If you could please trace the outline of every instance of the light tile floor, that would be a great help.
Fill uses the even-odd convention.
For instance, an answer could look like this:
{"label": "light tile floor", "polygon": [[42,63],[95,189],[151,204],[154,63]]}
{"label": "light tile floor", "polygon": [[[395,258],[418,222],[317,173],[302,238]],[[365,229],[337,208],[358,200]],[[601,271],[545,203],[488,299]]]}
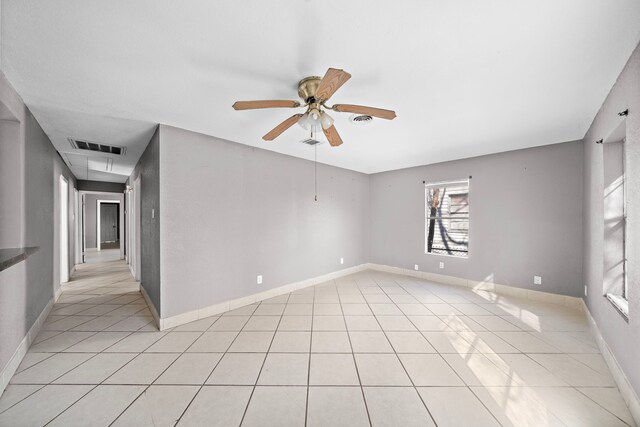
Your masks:
{"label": "light tile floor", "polygon": [[123,261],[80,265],[0,400],[0,426],[74,425],[113,426],[340,426],[379,425],[402,426],[620,426],[635,425],[597,348],[582,313],[563,307],[423,281],[413,278],[370,271],[359,273],[159,333],[153,324],[150,313]]}
{"label": "light tile floor", "polygon": [[120,249],[118,248],[116,249],[103,249],[99,251],[96,249],[87,250],[85,253],[85,263],[100,263],[118,260],[120,259]]}

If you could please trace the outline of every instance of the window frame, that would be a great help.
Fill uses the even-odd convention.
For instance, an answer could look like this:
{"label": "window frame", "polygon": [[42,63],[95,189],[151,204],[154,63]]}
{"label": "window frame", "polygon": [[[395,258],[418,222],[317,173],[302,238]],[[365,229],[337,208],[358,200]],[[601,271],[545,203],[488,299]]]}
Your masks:
{"label": "window frame", "polygon": [[[471,223],[470,219],[471,189],[471,175],[467,178],[432,182],[423,181],[424,187],[424,198],[423,202],[425,223],[424,228],[424,251],[425,255],[430,255],[447,257],[466,260],[470,257]],[[464,256],[430,252],[428,250],[428,235],[429,229],[428,221],[431,219],[428,205],[429,191],[431,188],[438,187],[453,187],[456,185],[467,185],[467,207],[469,211],[466,216],[467,222],[467,249]],[[452,218],[451,214],[444,216],[440,216],[440,218]]]}
{"label": "window frame", "polygon": [[[602,147],[602,159],[603,163],[602,172],[604,175],[606,162],[605,159],[605,144],[620,142],[622,149],[622,174],[621,174],[623,190],[622,199],[622,225],[623,229],[622,236],[622,266],[623,270],[622,279],[623,283],[620,293],[608,292],[604,289],[603,295],[627,321],[629,317],[628,291],[629,287],[628,274],[628,213],[627,206],[628,202],[627,175],[627,155],[626,150],[627,136],[626,132],[627,130],[626,115],[619,114],[621,119],[608,137],[597,142]],[[602,242],[604,247],[606,242]],[[621,132],[618,130],[622,128]]]}

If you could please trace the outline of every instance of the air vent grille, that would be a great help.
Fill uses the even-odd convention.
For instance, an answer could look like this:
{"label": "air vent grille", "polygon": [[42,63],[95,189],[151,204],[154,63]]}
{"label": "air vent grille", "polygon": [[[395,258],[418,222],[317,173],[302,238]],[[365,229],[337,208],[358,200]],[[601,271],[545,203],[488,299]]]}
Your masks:
{"label": "air vent grille", "polygon": [[322,142],[322,141],[317,140],[309,138],[309,139],[302,140],[301,142],[308,145],[312,146],[323,143]]}
{"label": "air vent grille", "polygon": [[100,152],[108,154],[120,155],[124,155],[126,151],[125,147],[114,146],[79,140],[75,140],[69,137],[68,139],[72,147],[80,150],[84,150],[96,152]]}
{"label": "air vent grille", "polygon": [[371,122],[373,119],[373,117],[369,115],[353,115],[349,118],[351,122],[357,124],[363,124]]}

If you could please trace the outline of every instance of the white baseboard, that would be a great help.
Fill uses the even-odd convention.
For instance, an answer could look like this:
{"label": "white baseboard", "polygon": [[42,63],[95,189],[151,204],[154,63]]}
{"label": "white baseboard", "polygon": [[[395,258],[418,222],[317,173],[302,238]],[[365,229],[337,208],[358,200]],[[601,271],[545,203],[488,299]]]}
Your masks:
{"label": "white baseboard", "polygon": [[640,399],[631,386],[624,372],[619,365],[616,359],[601,333],[587,306],[583,300],[583,308],[589,323],[591,331],[595,339],[603,357],[609,368],[612,374],[620,392],[636,424],[640,425]]}
{"label": "white baseboard", "polygon": [[[231,310],[260,301],[288,293],[293,291],[311,286],[351,274],[365,270],[367,264],[359,265],[298,282],[292,283],[248,296],[223,302],[192,311],[169,317],[159,319],[158,325],[160,330],[165,330]],[[148,304],[152,307],[154,305]]]}
{"label": "white baseboard", "polygon": [[144,287],[140,284],[139,288],[142,295],[145,300],[154,319],[156,325],[160,330],[160,318],[155,306],[151,300],[147,292]]}
{"label": "white baseboard", "polygon": [[55,291],[54,296],[54,300],[53,298],[54,303],[56,303],[62,294],[63,290],[63,286],[62,285]]}
{"label": "white baseboard", "polygon": [[582,298],[532,290],[488,282],[479,281],[421,271],[407,269],[378,264],[368,263],[366,267],[373,270],[409,276],[444,284],[466,287],[475,290],[483,290],[505,295],[562,305],[578,309],[582,309]]}
{"label": "white baseboard", "polygon": [[0,372],[0,396],[1,396],[26,354],[31,344],[38,334],[41,328],[52,308],[54,303],[59,297],[60,291],[57,291],[55,297],[50,300],[44,308],[21,342],[20,343],[6,366],[4,366]]}
{"label": "white baseboard", "polygon": [[[220,303],[166,318],[156,317],[157,313],[153,314],[160,330],[165,330],[260,301],[291,292],[295,290],[318,284],[322,282],[369,269],[379,271],[409,276],[444,284],[466,287],[477,290],[484,290],[496,293],[538,301],[548,302],[578,309],[582,309],[582,302],[581,298],[519,288],[487,282],[482,282],[450,276],[371,263],[366,263],[360,265],[302,281],[282,286],[248,296]],[[149,306],[154,307],[146,295]]]}

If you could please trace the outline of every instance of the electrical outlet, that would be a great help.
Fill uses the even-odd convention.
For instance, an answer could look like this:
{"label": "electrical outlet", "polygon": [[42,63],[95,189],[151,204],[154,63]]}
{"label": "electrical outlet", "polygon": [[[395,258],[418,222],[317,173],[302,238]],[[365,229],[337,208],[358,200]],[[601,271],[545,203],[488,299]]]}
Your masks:
{"label": "electrical outlet", "polygon": [[584,295],[587,296],[588,294],[588,289],[586,285],[584,287]]}
{"label": "electrical outlet", "polygon": [[340,264],[344,264],[344,258],[340,258]]}
{"label": "electrical outlet", "polygon": [[439,262],[439,267],[440,269],[444,269],[444,262]]}
{"label": "electrical outlet", "polygon": [[262,275],[258,275],[257,278],[257,284],[262,284],[263,280],[263,279]]}
{"label": "electrical outlet", "polygon": [[418,271],[419,269],[419,265],[417,264],[414,265],[414,270]]}
{"label": "electrical outlet", "polygon": [[543,284],[542,283],[542,277],[540,276],[534,276],[534,284],[539,285]]}

